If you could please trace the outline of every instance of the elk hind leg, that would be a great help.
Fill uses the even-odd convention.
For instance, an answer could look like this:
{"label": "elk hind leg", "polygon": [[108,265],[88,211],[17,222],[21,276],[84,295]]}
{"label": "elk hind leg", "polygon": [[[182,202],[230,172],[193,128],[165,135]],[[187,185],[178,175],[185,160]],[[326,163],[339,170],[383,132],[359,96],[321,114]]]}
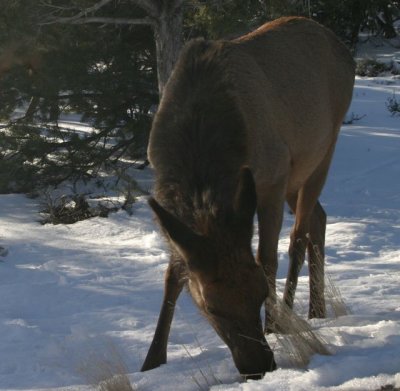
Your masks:
{"label": "elk hind leg", "polygon": [[309,318],[324,318],[326,315],[326,310],[324,292],[324,282],[325,278],[324,273],[325,232],[326,230],[326,214],[320,203],[318,201],[314,208],[310,224],[310,228],[308,248],[309,277],[310,293]]}
{"label": "elk hind leg", "polygon": [[[284,294],[284,301],[287,306],[292,309],[300,271],[304,263],[306,251],[309,246],[311,223],[315,221],[319,215],[325,215],[321,207],[316,208],[318,201],[318,197],[322,188],[326,174],[321,176],[318,170],[299,191],[296,195],[287,197],[288,203],[295,215],[295,222],[290,236],[289,257],[289,267]],[[321,263],[317,261],[317,257],[313,255],[312,260],[318,267]],[[320,272],[320,268],[315,268],[313,264],[313,276]],[[319,233],[318,227],[314,232]],[[321,227],[324,221],[321,220]],[[318,238],[321,236],[314,235]],[[323,245],[323,242],[318,243]]]}
{"label": "elk hind leg", "polygon": [[288,197],[288,203],[295,215],[295,222],[290,236],[289,257],[289,265],[284,294],[284,302],[291,310],[293,307],[294,297],[297,286],[299,274],[304,263],[306,250],[308,242],[309,219],[301,202],[301,194],[298,196]]}
{"label": "elk hind leg", "polygon": [[326,218],[325,212],[319,203],[318,199],[326,179],[327,174],[334,148],[333,143],[324,159],[295,196],[287,197],[287,201],[295,214],[295,223],[291,235],[291,240],[289,250],[289,256],[290,260],[288,276],[285,289],[284,300],[287,305],[292,308],[299,273],[304,262],[306,249],[308,248],[310,259],[310,276],[311,298],[309,314],[312,317],[321,317],[325,315],[325,306],[323,298],[324,284],[324,249]]}

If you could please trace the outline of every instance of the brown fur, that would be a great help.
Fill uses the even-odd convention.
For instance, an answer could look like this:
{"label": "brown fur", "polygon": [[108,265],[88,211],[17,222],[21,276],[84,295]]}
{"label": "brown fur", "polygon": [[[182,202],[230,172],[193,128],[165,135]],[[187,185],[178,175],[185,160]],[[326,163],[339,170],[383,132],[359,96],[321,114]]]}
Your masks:
{"label": "brown fur", "polygon": [[[308,247],[310,274],[310,317],[325,317],[323,258],[326,215],[318,201],[328,170],[340,126],[351,99],[354,77],[354,63],[347,50],[332,33],[316,23],[302,18],[282,18],[234,41],[192,41],[185,48],[166,87],[150,136],[149,159],[155,170],[155,199],[149,200],[171,246],[171,260],[166,276],[165,296],[153,342],[142,369],[147,370],[166,362],[166,348],[175,302],[186,281],[196,303],[231,350],[236,365],[242,374],[256,377],[275,368],[273,356],[264,337],[259,313],[262,303],[268,295],[266,328],[273,329],[274,321],[269,315],[274,313],[277,247],[285,200],[290,205],[296,217],[289,250],[290,264],[284,298],[286,305],[292,307],[298,275]],[[256,261],[251,250],[252,222],[256,210],[259,224],[259,246]]]}
{"label": "brown fur", "polygon": [[0,49],[0,78],[4,74],[10,71],[17,66],[24,66],[28,70],[29,74],[36,72],[40,67],[42,61],[41,56],[37,50],[33,48],[30,48],[27,44],[23,44],[12,42],[4,47]]}

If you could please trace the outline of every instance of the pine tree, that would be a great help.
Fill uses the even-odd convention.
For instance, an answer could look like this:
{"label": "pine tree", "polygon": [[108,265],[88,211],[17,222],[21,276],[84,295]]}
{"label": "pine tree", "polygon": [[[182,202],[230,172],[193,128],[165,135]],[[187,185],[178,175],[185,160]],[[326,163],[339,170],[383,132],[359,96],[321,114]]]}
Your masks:
{"label": "pine tree", "polygon": [[[101,29],[84,24],[77,26],[62,24],[37,27],[41,21],[37,19],[30,25],[25,25],[25,34],[21,34],[21,30],[1,34],[1,45],[8,50],[11,68],[0,76],[0,119],[4,129],[0,134],[0,191],[26,191],[46,183],[56,184],[67,179],[89,178],[95,176],[100,168],[111,164],[123,155],[133,158],[144,157],[150,120],[149,111],[157,102],[158,96],[156,87],[154,45],[151,32],[146,26],[114,26],[108,25]],[[12,15],[18,18],[24,14],[35,15],[36,8],[27,2],[20,1],[6,7],[9,12],[7,19],[12,23]],[[72,118],[87,123],[93,129],[84,131],[68,126],[68,120]],[[31,57],[38,59],[33,70],[31,65]]]}
{"label": "pine tree", "polygon": [[[44,0],[39,3],[26,0],[0,0],[2,11],[0,21],[0,191],[26,191],[46,183],[57,184],[67,179],[92,178],[104,167],[111,167],[123,157],[144,158],[152,111],[156,105],[185,39],[201,36],[212,39],[235,37],[252,29],[267,21],[283,15],[301,15],[311,17],[329,27],[352,47],[356,43],[359,30],[363,27],[379,29],[387,37],[394,36],[393,15],[399,7],[398,2],[386,0],[354,0],[343,2],[332,0],[123,0]],[[69,126],[72,117],[89,125],[85,129]]]}

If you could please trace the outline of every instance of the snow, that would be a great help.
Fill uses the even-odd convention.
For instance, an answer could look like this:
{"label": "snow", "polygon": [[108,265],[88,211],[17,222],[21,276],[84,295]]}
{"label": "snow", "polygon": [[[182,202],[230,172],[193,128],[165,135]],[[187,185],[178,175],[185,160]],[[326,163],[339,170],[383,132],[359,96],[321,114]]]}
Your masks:
{"label": "snow", "polygon": [[[349,311],[348,315],[309,322],[314,330],[322,337],[333,354],[329,356],[313,356],[307,368],[293,368],[285,362],[285,354],[274,341],[273,336],[267,336],[276,352],[279,369],[258,381],[242,382],[233,363],[229,350],[195,308],[186,291],[179,298],[168,348],[168,364],[146,373],[139,372],[153,334],[163,293],[163,276],[168,260],[164,244],[147,205],[145,197],[140,197],[134,206],[132,217],[122,210],[106,218],[95,218],[70,225],[40,225],[38,212],[40,200],[14,195],[0,195],[0,244],[3,248],[0,263],[0,391],[21,390],[74,390],[83,391],[92,389],[82,368],[99,365],[101,360],[124,361],[131,381],[136,390],[247,390],[299,391],[304,390],[377,390],[386,385],[400,386],[400,118],[390,115],[385,105],[387,98],[400,95],[400,79],[388,76],[372,79],[357,79],[350,112],[362,118],[350,125],[343,126],[330,174],[321,199],[328,214],[326,268],[330,278],[339,289]],[[288,235],[293,218],[287,213],[282,231],[279,252],[278,288],[282,289],[287,266]],[[308,290],[307,267],[302,272],[296,297],[296,312],[306,319]],[[148,184],[152,176],[150,169],[137,173],[137,181]]]}

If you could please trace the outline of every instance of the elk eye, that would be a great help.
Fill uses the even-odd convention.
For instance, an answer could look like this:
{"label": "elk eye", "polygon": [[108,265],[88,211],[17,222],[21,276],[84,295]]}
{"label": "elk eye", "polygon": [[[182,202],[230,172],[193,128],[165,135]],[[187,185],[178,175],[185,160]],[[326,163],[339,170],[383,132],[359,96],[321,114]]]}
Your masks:
{"label": "elk eye", "polygon": [[213,314],[214,311],[212,307],[208,306],[205,307],[205,308],[208,313]]}
{"label": "elk eye", "polygon": [[212,315],[217,315],[217,312],[213,307],[207,306],[206,307],[207,314],[208,313]]}

